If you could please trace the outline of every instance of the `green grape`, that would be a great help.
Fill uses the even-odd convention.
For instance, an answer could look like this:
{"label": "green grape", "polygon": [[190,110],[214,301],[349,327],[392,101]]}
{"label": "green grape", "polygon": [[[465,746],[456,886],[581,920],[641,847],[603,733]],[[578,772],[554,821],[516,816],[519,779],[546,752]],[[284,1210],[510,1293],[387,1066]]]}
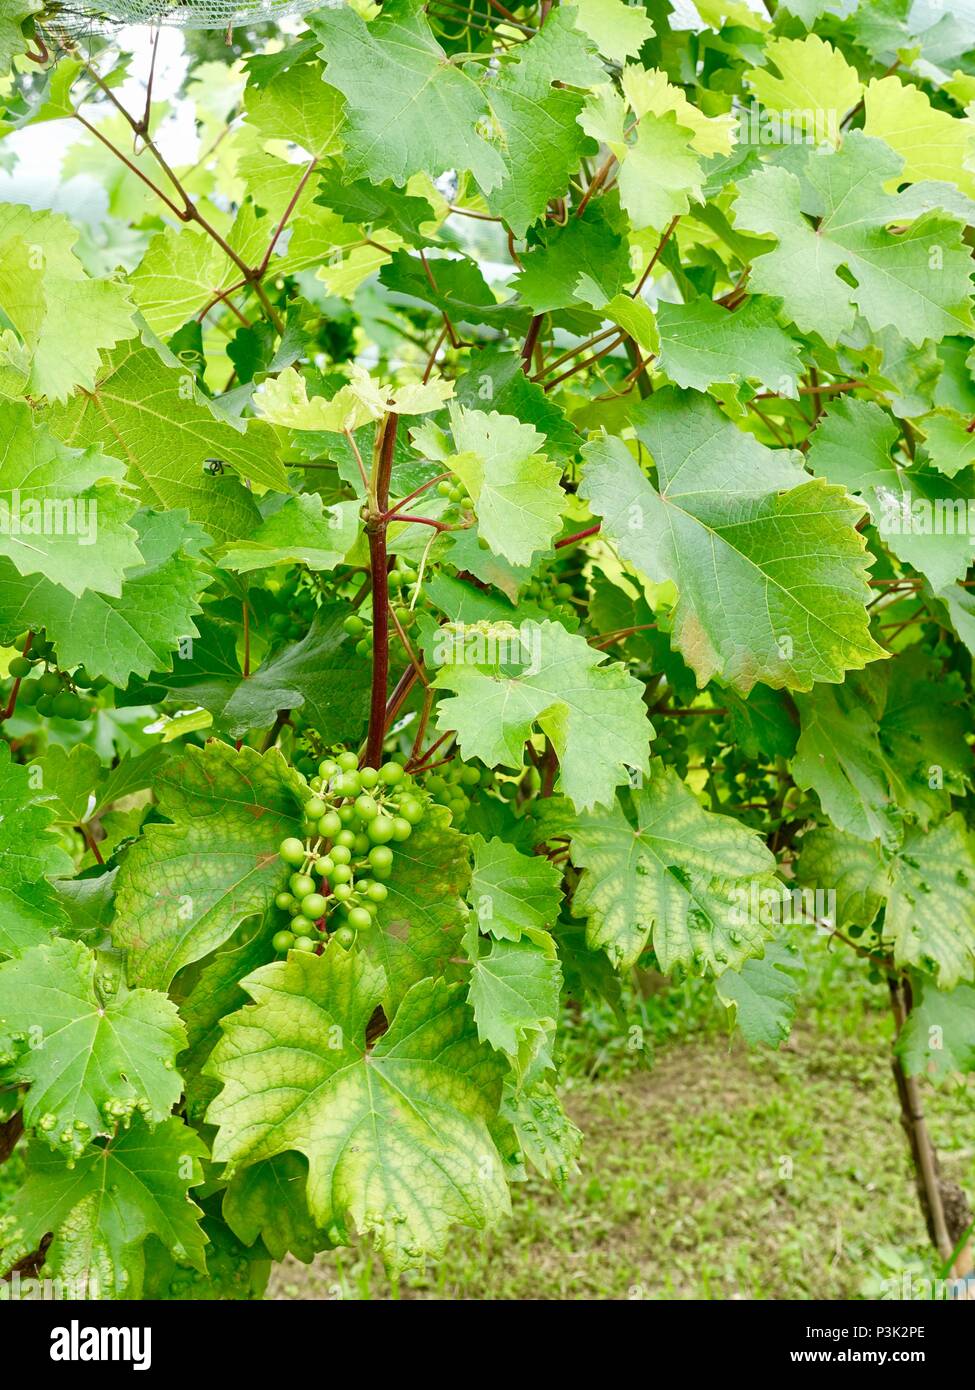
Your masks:
{"label": "green grape", "polygon": [[392,821],[392,839],[398,842],[404,842],[409,839],[413,831],[413,827],[409,820],[401,816],[395,816]]}
{"label": "green grape", "polygon": [[326,782],[330,780],[340,770],[338,765],[334,760],[329,758],[322,761],[319,765],[319,776]]}
{"label": "green grape", "polygon": [[288,892],[282,891],[277,894],[275,898],[275,906],[280,910],[287,911],[294,905],[295,901],[294,897]]}
{"label": "green grape", "polygon": [[274,934],[272,938],[272,946],[275,951],[281,953],[287,952],[295,943],[295,938],[292,932],[285,930],[281,930]]}
{"label": "green grape", "polygon": [[388,890],[384,884],[376,881],[368,881],[367,885],[364,890],[368,899],[374,903],[380,903],[384,901],[388,898]]}
{"label": "green grape", "polygon": [[304,814],[310,821],[315,822],[319,821],[325,814],[328,808],[325,803],[320,797],[315,796],[305,803],[304,808]]}
{"label": "green grape", "polygon": [[355,855],[361,857],[367,854],[371,844],[367,834],[361,833],[355,835],[352,847]]}
{"label": "green grape", "polygon": [[342,626],[346,634],[353,637],[361,637],[365,630],[365,624],[360,616],[355,614],[351,614],[344,619]]}
{"label": "green grape", "polygon": [[315,939],[308,937],[299,937],[295,939],[293,949],[296,951],[309,953],[315,951],[318,943]]}
{"label": "green grape", "polygon": [[403,767],[399,763],[392,761],[387,761],[378,770],[378,779],[388,786],[394,786],[401,782],[406,774]]}
{"label": "green grape", "polygon": [[39,682],[35,680],[30,680],[24,682],[20,689],[18,700],[19,705],[29,707],[36,705],[39,699],[43,698],[40,689]]}
{"label": "green grape", "polygon": [[300,902],[309,894],[315,891],[315,883],[311,877],[302,873],[296,873],[291,875],[289,882],[290,889],[295,898]]}
{"label": "green grape", "polygon": [[318,821],[318,833],[324,838],[332,839],[339,834],[342,828],[342,821],[337,811],[329,809]]}
{"label": "green grape", "polygon": [[326,913],[327,905],[326,898],[316,891],[302,899],[301,908],[304,915],[314,921]]}
{"label": "green grape", "polygon": [[481,775],[479,770],[475,767],[471,766],[465,766],[460,769],[460,780],[465,786],[472,787],[479,785]]}
{"label": "green grape", "polygon": [[371,915],[364,907],[358,906],[354,906],[348,910],[347,919],[349,926],[358,931],[363,930],[367,930],[373,926],[373,920]]}
{"label": "green grape", "polygon": [[379,770],[369,766],[362,768],[359,772],[360,784],[365,790],[370,790],[376,786],[379,780],[380,776]]}
{"label": "green grape", "polygon": [[351,803],[347,802],[338,807],[337,813],[339,817],[341,826],[349,826],[357,819],[354,807]]}
{"label": "green grape", "polygon": [[351,882],[339,882],[334,885],[333,890],[333,894],[337,901],[342,902],[348,901],[353,895],[353,888]]}
{"label": "green grape", "polygon": [[348,949],[355,944],[355,932],[349,927],[342,927],[335,932],[333,938],[343,949]]}
{"label": "green grape", "polygon": [[290,929],[295,937],[310,936],[314,934],[317,930],[314,922],[309,919],[304,913],[299,913],[292,919]]}
{"label": "green grape", "polygon": [[351,882],[353,875],[353,871],[349,864],[336,864],[331,876],[331,882],[335,885],[343,885]]}
{"label": "green grape", "polygon": [[355,646],[355,650],[356,654],[362,657],[368,657],[371,653],[371,642],[367,639],[363,638],[358,641]]}
{"label": "green grape", "polygon": [[374,820],[379,814],[379,806],[375,799],[366,792],[357,797],[355,804],[355,809],[361,821],[366,822]]}
{"label": "green grape", "polygon": [[424,815],[424,806],[414,797],[404,797],[399,801],[397,809],[400,817],[404,819],[412,825],[417,825]]}
{"label": "green grape", "polygon": [[339,796],[348,797],[355,797],[360,791],[360,782],[358,773],[353,771],[342,771],[334,781],[334,790]]}
{"label": "green grape", "polygon": [[62,682],[59,676],[51,671],[46,671],[39,677],[38,682],[41,692],[44,696],[55,697],[60,691],[62,686]]}
{"label": "green grape", "polygon": [[322,856],[315,861],[313,867],[315,873],[322,877],[328,877],[333,871],[335,866],[334,861],[330,856]]}
{"label": "green grape", "polygon": [[351,851],[354,847],[357,836],[355,832],[349,828],[343,828],[335,838],[335,846],[347,848]]}
{"label": "green grape", "polygon": [[345,771],[353,771],[357,770],[358,764],[358,758],[356,754],[350,751],[344,751],[338,754],[336,761],[340,770]]}
{"label": "green grape", "polygon": [[296,837],[287,837],[279,844],[279,856],[287,864],[297,867],[303,863],[306,856],[304,844]]}
{"label": "green grape", "polygon": [[375,818],[369,821],[366,828],[366,833],[373,845],[383,845],[394,837],[394,823],[392,818],[384,814],[378,814]]}
{"label": "green grape", "polygon": [[369,852],[367,857],[372,868],[378,875],[391,870],[393,862],[393,851],[386,845],[376,844]]}
{"label": "green grape", "polygon": [[10,676],[15,679],[21,679],[30,674],[33,668],[33,663],[26,657],[20,656],[12,659],[8,664],[8,671]]}
{"label": "green grape", "polygon": [[330,852],[330,856],[336,866],[347,866],[350,862],[352,858],[351,849],[346,845],[336,843]]}

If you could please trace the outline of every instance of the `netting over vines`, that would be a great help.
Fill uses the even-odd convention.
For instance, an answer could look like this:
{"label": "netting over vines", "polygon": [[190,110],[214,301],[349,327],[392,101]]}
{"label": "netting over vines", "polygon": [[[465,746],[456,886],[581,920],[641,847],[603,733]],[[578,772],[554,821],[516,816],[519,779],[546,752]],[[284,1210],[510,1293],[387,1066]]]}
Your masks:
{"label": "netting over vines", "polygon": [[98,4],[73,3],[65,16],[75,24],[84,23],[97,26],[117,24],[155,24],[188,29],[221,29],[274,22],[313,11],[333,7],[334,0],[215,0],[101,0]]}

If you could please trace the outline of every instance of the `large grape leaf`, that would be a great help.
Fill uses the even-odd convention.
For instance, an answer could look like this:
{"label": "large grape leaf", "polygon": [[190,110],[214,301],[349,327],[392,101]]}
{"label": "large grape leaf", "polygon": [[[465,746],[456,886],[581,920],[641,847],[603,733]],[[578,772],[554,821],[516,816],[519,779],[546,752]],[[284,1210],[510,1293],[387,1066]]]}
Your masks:
{"label": "large grape leaf", "polygon": [[54,1239],[46,1254],[44,1272],[52,1277],[70,1275],[93,1297],[131,1299],[141,1295],[144,1267],[144,1242],[149,1235],[158,1239],[175,1257],[202,1272],[206,1269],[200,1209],[189,1199],[188,1190],[203,1181],[201,1162],[208,1154],[200,1137],[175,1117],[151,1131],[138,1119],[107,1142],[94,1144],[78,1157],[64,1158],[39,1141],[30,1144],[26,1156],[26,1177],[0,1220],[0,1271],[4,1272],[37,1248],[45,1235],[54,1232]]}
{"label": "large grape leaf", "polygon": [[100,446],[125,462],[128,477],[146,505],[169,509],[183,509],[217,542],[226,542],[250,533],[260,519],[254,500],[232,471],[250,482],[282,491],[290,491],[286,472],[278,457],[275,433],[265,422],[252,420],[237,428],[196,391],[194,375],[174,360],[135,339],[108,355],[93,390],[47,412],[47,420],[56,436],[76,447]]}
{"label": "large grape leaf", "polygon": [[343,119],[343,102],[339,92],[322,81],[320,68],[315,64],[302,64],[275,76],[267,83],[256,87],[252,81],[246,90],[244,107],[246,119],[264,141],[280,140],[299,145],[310,155],[320,160],[337,152],[341,145],[339,135]]}
{"label": "large grape leaf", "polygon": [[474,864],[469,894],[479,930],[500,940],[517,941],[550,930],[558,917],[562,894],[560,889],[561,875],[559,869],[544,857],[525,855],[512,845],[497,837],[487,840],[480,834],[470,837],[474,853]]}
{"label": "large grape leaf", "polygon": [[140,264],[128,279],[134,301],[152,332],[167,338],[212,302],[216,295],[240,280],[239,270],[212,238],[194,227],[167,228],[152,237]]}
{"label": "large grape leaf", "polygon": [[77,941],[59,940],[37,947],[0,966],[0,1034],[14,1039],[14,1055],[4,1071],[10,1080],[30,1086],[24,1105],[24,1121],[51,1145],[78,1155],[95,1135],[111,1136],[120,1122],[127,1124],[138,1113],[152,1126],[168,1116],[183,1087],[174,1062],[186,1038],[175,1004],[157,991],[119,987],[117,977],[107,982],[96,954]]}
{"label": "large grape leaf", "polygon": [[487,193],[503,178],[504,164],[499,154],[477,130],[489,113],[485,96],[471,72],[451,63],[434,36],[424,15],[408,0],[391,0],[369,24],[349,7],[323,11],[314,16],[310,25],[323,42],[321,55],[326,60],[326,80],[346,97],[346,121],[340,132],[347,172],[353,178],[365,175],[377,184],[387,179],[402,186],[411,175],[422,171],[433,177],[449,169],[470,170]]}
{"label": "large grape leaf", "polygon": [[975,987],[960,984],[950,991],[939,990],[925,977],[919,976],[912,982],[914,995],[912,1008],[897,1038],[895,1049],[909,1074],[924,1073],[938,1080],[953,1074],[975,1073]]}
{"label": "large grape leaf", "polygon": [[728,421],[708,397],[665,388],[643,403],[633,417],[639,439],[650,451],[657,470],[656,489],[619,438],[596,439],[583,450],[586,461],[580,490],[620,553],[653,581],[674,580],[678,590],[672,638],[702,686],[716,674],[746,694],[758,680],[772,686],[808,690],[816,680],[840,681],[845,671],[886,655],[869,634],[866,543],[854,527],[862,511],[840,488],[807,479],[795,454],[769,449]]}
{"label": "large grape leaf", "polygon": [[455,730],[465,759],[479,758],[490,766],[521,767],[524,745],[536,724],[550,739],[559,759],[559,787],[579,808],[612,803],[616,786],[628,776],[627,768],[646,769],[652,728],[646,717],[641,685],[618,664],[604,665],[605,655],[555,621],[526,622],[518,629],[505,624],[450,628],[455,640],[445,641],[434,686],[453,692],[438,704],[437,724],[440,731]]}
{"label": "large grape leaf", "polygon": [[867,843],[835,829],[817,829],[804,838],[797,872],[802,884],[836,892],[837,925],[871,925],[884,906],[881,934],[897,966],[914,968],[934,975],[939,988],[949,990],[975,973],[975,838],[958,812],[928,831],[912,827],[895,853],[885,853],[877,842]]}
{"label": "large grape leaf", "polygon": [[4,399],[0,403],[0,519],[0,553],[8,557],[22,575],[41,574],[77,595],[90,588],[118,597],[125,569],[143,562],[130,521],[138,503],[119,486],[125,471],[120,463],[94,449],[76,451],[58,443],[44,426],[37,427],[28,404]]}
{"label": "large grape leaf", "polygon": [[293,1149],[308,1157],[308,1205],[317,1224],[370,1233],[393,1271],[415,1266],[443,1254],[450,1225],[458,1221],[480,1228],[493,1224],[510,1209],[501,1163],[490,1132],[500,1101],[503,1064],[477,1037],[461,989],[430,978],[415,985],[400,1004],[388,1031],[369,1049],[365,1030],[384,993],[383,973],[360,954],[331,945],[322,956],[295,953],[248,976],[244,984],[256,1003],[231,1016],[209,1067],[224,1085],[207,1116],[217,1128],[213,1156],[231,1171]]}
{"label": "large grape leaf", "polygon": [[884,542],[898,558],[912,564],[938,589],[964,577],[975,554],[975,539],[968,533],[967,517],[970,503],[975,503],[975,479],[970,468],[954,479],[923,463],[907,465],[890,454],[901,432],[889,415],[873,402],[846,400],[833,404],[813,434],[807,458],[812,471],[862,497]]}
{"label": "large grape leaf", "polygon": [[113,939],[126,952],[129,983],[165,989],[179,970],[222,945],[246,917],[266,912],[289,872],[276,853],[281,838],[301,833],[301,795],[304,783],[275,748],[263,755],[246,746],[239,750],[214,741],[202,749],[188,745],[162,769],[154,784],[160,811],[172,824],[151,824],[127,854],[118,877]]}
{"label": "large grape leaf", "polygon": [[174,651],[182,641],[197,636],[194,618],[201,610],[198,598],[210,581],[196,556],[183,549],[188,539],[185,514],[170,512],[162,513],[141,512],[135,517],[142,563],[126,571],[119,598],[89,590],[77,597],[44,577],[19,575],[10,561],[0,559],[0,627],[12,633],[31,625],[43,628],[55,644],[62,664],[68,669],[83,663],[90,672],[123,687],[131,674],[148,675],[151,671],[171,668]]}
{"label": "large grape leaf", "polygon": [[0,301],[29,352],[30,368],[24,389],[32,395],[64,400],[77,385],[92,390],[101,352],[136,334],[128,289],[112,280],[90,278],[72,250],[80,234],[63,215],[11,202],[0,204]]}
{"label": "large grape leaf", "polygon": [[904,159],[902,175],[903,181],[942,180],[953,183],[971,197],[975,197],[975,174],[972,169],[975,152],[975,128],[970,119],[959,119],[947,110],[935,108],[926,93],[917,86],[903,82],[899,76],[893,75],[869,82],[864,96],[864,131],[866,135],[883,140]]}
{"label": "large grape leaf", "polygon": [[[778,244],[754,260],[750,282],[753,290],[778,296],[798,327],[833,343],[852,326],[858,310],[875,331],[891,326],[914,344],[974,329],[971,311],[971,259],[944,185],[918,185],[903,193],[888,195],[883,186],[901,174],[903,160],[882,142],[852,130],[836,152],[825,146],[808,155],[801,180],[785,167],[767,165],[741,181],[734,213],[737,228],[776,237]],[[949,216],[933,209],[948,202]],[[852,286],[840,271],[854,277]]]}
{"label": "large grape leaf", "polygon": [[840,125],[844,117],[859,101],[863,89],[856,71],[839,50],[816,35],[810,34],[801,40],[776,36],[766,44],[763,53],[765,67],[751,69],[745,76],[766,109],[780,113],[787,113],[797,121],[797,127],[790,127],[783,139],[814,138],[822,142],[828,135],[835,143],[840,137]]}
{"label": "large grape leaf", "polygon": [[378,905],[375,929],[362,934],[360,945],[382,969],[385,979],[384,1008],[391,1015],[411,986],[427,976],[445,977],[458,976],[455,958],[462,959],[461,943],[471,915],[463,898],[470,882],[470,855],[466,838],[450,826],[447,808],[430,805],[424,819],[407,842],[397,845],[391,876],[385,881],[388,892],[386,900]]}
{"label": "large grape leaf", "polygon": [[0,956],[19,956],[24,950],[48,940],[52,930],[65,923],[66,915],[48,878],[72,874],[74,865],[48,828],[56,816],[43,802],[44,789],[38,786],[30,769],[12,761],[9,745],[3,741],[0,745]]}
{"label": "large grape leaf", "polygon": [[739,968],[749,956],[761,955],[767,934],[756,906],[763,890],[775,890],[774,859],[757,834],[730,817],[706,811],[673,770],[654,760],[649,778],[632,795],[632,816],[618,802],[609,814],[553,816],[552,826],[571,836],[570,859],[582,872],[573,900],[574,910],[587,918],[587,942],[591,949],[604,949],[620,970],[632,966],[651,945],[664,972],[678,964],[704,974]]}

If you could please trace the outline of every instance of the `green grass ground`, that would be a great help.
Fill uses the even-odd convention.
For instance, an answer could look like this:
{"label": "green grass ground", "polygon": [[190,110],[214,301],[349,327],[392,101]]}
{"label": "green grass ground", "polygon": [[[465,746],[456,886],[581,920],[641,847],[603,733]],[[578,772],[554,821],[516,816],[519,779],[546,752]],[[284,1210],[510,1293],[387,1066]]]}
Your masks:
{"label": "green grass ground", "polygon": [[[275,1298],[618,1299],[801,1299],[879,1296],[878,1280],[916,1258],[920,1272],[930,1272],[930,1257],[913,1187],[889,1066],[890,1027],[885,988],[864,985],[858,969],[835,960],[824,963],[806,989],[799,1027],[779,1052],[750,1050],[727,1035],[701,989],[667,990],[651,999],[633,1019],[644,1031],[644,1052],[628,1051],[629,1034],[607,1015],[593,1015],[574,1032],[569,1051],[571,1078],[563,1094],[568,1110],[586,1136],[580,1169],[564,1198],[540,1181],[520,1185],[513,1195],[513,1218],[492,1234],[459,1231],[440,1265],[391,1285],[378,1261],[366,1251],[332,1253],[308,1268],[291,1260],[276,1271],[268,1295]],[[926,1090],[926,1109],[945,1172],[975,1194],[975,1086],[966,1090]]]}

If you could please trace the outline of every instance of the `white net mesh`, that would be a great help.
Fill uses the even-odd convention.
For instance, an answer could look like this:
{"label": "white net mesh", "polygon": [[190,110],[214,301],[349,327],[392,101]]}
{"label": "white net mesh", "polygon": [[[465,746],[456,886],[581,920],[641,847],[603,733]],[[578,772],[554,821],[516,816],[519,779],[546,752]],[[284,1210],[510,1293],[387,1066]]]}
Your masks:
{"label": "white net mesh", "polygon": [[222,29],[273,22],[340,4],[343,0],[91,0],[69,0],[61,21],[88,22],[91,26],[152,24],[192,29]]}

